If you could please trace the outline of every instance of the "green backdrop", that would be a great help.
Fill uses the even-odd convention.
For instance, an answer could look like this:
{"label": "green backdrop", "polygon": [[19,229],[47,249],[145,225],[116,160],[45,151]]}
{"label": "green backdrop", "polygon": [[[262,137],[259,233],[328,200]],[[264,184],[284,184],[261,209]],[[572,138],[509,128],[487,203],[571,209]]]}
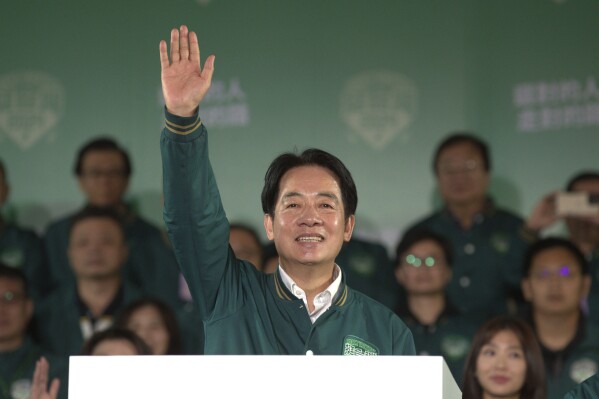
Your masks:
{"label": "green backdrop", "polygon": [[599,168],[599,22],[598,0],[387,0],[303,0],[212,0],[126,1],[23,0],[0,2],[0,156],[7,165],[12,191],[10,204],[4,212],[16,214],[21,223],[41,231],[49,221],[77,208],[83,202],[71,170],[75,152],[82,143],[99,134],[111,134],[130,150],[135,167],[129,195],[145,216],[161,224],[161,172],[158,144],[162,121],[158,43],[175,26],[185,23],[198,33],[203,54],[217,54],[214,88],[202,111],[211,135],[211,156],[229,218],[260,226],[262,219],[259,197],[262,177],[270,160],[280,152],[314,146],[329,150],[344,160],[354,175],[359,190],[358,229],[364,234],[382,235],[391,242],[395,233],[431,210],[437,200],[429,161],[436,143],[451,130],[468,130],[478,133],[491,144],[494,165],[492,190],[499,204],[520,213],[528,213],[540,195],[559,187],[578,169]]}

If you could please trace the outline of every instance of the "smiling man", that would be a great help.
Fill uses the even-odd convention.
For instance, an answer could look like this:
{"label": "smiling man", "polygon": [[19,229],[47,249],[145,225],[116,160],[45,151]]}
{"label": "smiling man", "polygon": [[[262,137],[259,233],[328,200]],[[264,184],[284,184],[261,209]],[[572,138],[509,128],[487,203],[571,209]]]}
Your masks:
{"label": "smiling man", "polygon": [[178,260],[204,321],[206,354],[248,354],[411,355],[415,353],[411,332],[397,316],[384,306],[346,286],[343,272],[334,262],[344,242],[350,239],[354,228],[357,193],[351,175],[339,159],[321,150],[309,149],[298,155],[287,153],[276,158],[267,170],[262,196],[264,224],[268,238],[274,241],[279,257],[279,268],[275,274],[263,274],[246,261],[237,259],[229,245],[229,226],[208,157],[207,132],[198,114],[199,105],[209,89],[214,68],[214,56],[209,56],[201,70],[197,36],[184,26],[171,32],[170,61],[165,41],[160,44],[163,92],[166,106],[166,126],[161,137],[165,199],[165,220]]}

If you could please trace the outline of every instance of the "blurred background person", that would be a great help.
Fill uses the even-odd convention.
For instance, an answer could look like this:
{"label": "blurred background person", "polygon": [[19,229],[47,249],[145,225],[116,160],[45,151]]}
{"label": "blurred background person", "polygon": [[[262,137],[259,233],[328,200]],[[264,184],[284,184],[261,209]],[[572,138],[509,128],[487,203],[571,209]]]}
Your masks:
{"label": "blurred background person", "polygon": [[574,243],[565,239],[549,237],[538,241],[531,245],[525,256],[522,286],[525,299],[530,303],[530,308],[524,313],[524,318],[533,329],[542,350],[547,379],[547,390],[549,399],[562,399],[567,392],[599,370],[599,330],[595,322],[586,318],[581,311],[581,302],[588,294],[591,282],[588,264],[582,253]]}
{"label": "blurred background person", "polygon": [[397,307],[396,312],[411,330],[413,335],[417,354],[422,355],[443,356],[456,381],[461,381],[463,368],[470,346],[470,342],[481,320],[464,314],[452,304],[446,293],[446,288],[452,277],[452,259],[451,248],[445,239],[438,234],[425,230],[415,230],[404,236],[397,246],[395,274],[398,282],[405,290],[405,305]]}
{"label": "blurred background person", "polygon": [[125,328],[132,331],[142,338],[150,348],[153,355],[174,355],[183,354],[182,350],[180,329],[175,315],[165,302],[152,298],[142,298],[131,303],[124,308],[115,322],[115,327]]}
{"label": "blurred background person", "polygon": [[500,316],[485,322],[475,334],[466,364],[462,390],[462,398],[467,399],[546,399],[545,382],[545,374],[540,347],[531,329],[523,321],[507,316]]}

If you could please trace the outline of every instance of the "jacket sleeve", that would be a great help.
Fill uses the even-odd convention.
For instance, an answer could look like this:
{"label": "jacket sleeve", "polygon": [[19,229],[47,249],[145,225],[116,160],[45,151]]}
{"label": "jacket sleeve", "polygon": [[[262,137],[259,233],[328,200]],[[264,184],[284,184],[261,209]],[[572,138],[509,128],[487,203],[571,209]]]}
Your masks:
{"label": "jacket sleeve", "polygon": [[221,302],[219,309],[228,310],[237,306],[240,289],[237,261],[229,248],[229,224],[222,206],[221,199],[209,159],[208,153],[207,132],[199,116],[184,118],[175,116],[166,112],[166,124],[161,137],[161,151],[163,166],[164,219],[178,264],[189,286],[193,299],[197,304],[203,321],[213,317],[217,302]]}

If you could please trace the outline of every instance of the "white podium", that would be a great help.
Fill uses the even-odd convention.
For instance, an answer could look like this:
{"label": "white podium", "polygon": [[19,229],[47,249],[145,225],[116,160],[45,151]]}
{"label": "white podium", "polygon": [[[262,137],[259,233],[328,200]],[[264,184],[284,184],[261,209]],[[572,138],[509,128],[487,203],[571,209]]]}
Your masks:
{"label": "white podium", "polygon": [[433,399],[438,398],[461,399],[461,393],[442,357],[434,356],[374,356],[370,357],[352,356],[71,356],[70,364],[68,399],[107,399],[222,398],[300,399],[315,398],[420,398]]}

